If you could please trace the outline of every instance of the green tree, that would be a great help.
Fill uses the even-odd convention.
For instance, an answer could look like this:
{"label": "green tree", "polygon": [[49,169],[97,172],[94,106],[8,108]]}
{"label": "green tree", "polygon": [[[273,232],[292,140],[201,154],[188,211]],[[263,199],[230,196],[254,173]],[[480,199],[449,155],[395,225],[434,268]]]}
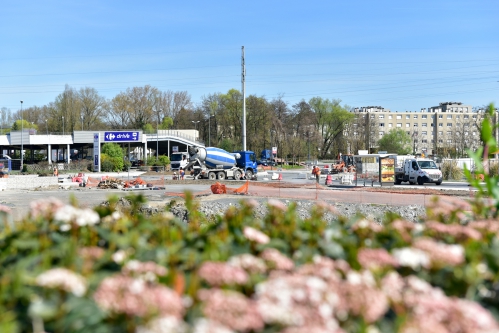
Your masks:
{"label": "green tree", "polygon": [[103,170],[106,171],[114,171],[118,172],[123,170],[124,166],[124,154],[122,148],[118,144],[114,143],[106,143],[102,146],[101,153],[101,158],[103,167],[106,165],[105,169],[111,168],[112,170]]}
{"label": "green tree", "polygon": [[22,129],[20,128],[27,129],[38,129],[38,126],[31,123],[24,119],[22,121],[22,127],[21,124],[21,120],[16,120],[12,126],[12,130],[15,131],[19,131]]}
{"label": "green tree", "polygon": [[400,129],[394,129],[389,132],[382,137],[378,142],[379,150],[386,151],[389,153],[395,153],[400,155],[404,155],[412,153],[412,142],[411,138],[404,130]]}
{"label": "green tree", "polygon": [[320,157],[323,158],[327,155],[331,155],[335,156],[339,151],[339,147],[333,147],[333,145],[343,134],[346,127],[356,116],[349,111],[349,106],[340,106],[341,100],[335,99],[334,100],[324,99],[320,97],[314,97],[308,102],[315,115],[316,127],[321,140],[319,148],[320,148]]}

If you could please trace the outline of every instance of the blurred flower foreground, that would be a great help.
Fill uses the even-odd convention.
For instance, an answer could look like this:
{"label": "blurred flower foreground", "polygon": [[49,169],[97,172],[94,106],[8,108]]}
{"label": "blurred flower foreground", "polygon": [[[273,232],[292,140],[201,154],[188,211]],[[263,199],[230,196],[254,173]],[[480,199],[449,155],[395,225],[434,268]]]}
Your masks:
{"label": "blurred flower foreground", "polygon": [[437,199],[428,207],[426,221],[413,223],[388,214],[381,225],[360,216],[353,218],[337,217],[334,223],[327,224],[321,216],[336,213],[332,207],[318,203],[307,220],[300,219],[293,204],[286,206],[278,200],[268,199],[268,214],[262,219],[254,219],[253,210],[258,202],[246,198],[213,221],[202,216],[190,194],[185,193],[190,223],[183,223],[170,213],[148,216],[141,214],[142,196],[129,196],[130,208],[117,207],[117,198],[111,198],[109,205],[82,209],[75,203],[69,206],[49,197],[32,203],[30,211],[22,221],[12,222],[7,207],[0,210],[0,332],[92,332],[181,333],[276,332],[288,333],[381,332],[499,332],[499,223],[494,203],[480,198],[467,201],[450,197]]}

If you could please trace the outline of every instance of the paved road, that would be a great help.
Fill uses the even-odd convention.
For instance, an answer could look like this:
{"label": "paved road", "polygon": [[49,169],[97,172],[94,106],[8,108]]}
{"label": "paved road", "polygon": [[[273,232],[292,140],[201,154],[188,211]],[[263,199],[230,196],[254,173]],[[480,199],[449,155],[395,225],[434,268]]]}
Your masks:
{"label": "paved road", "polygon": [[[301,200],[318,200],[332,202],[359,203],[387,204],[392,205],[426,205],[432,196],[419,194],[409,194],[374,192],[353,190],[351,186],[341,186],[338,181],[334,186],[324,186],[325,177],[321,179],[321,186],[315,187],[315,180],[311,179],[309,173],[282,171],[283,182],[273,180],[263,181],[261,175],[258,182],[250,182],[249,191],[249,196],[258,196],[270,198],[285,198]],[[129,191],[115,190],[105,190],[73,187],[66,190],[38,190],[34,191],[22,190],[8,190],[0,192],[0,204],[11,207],[15,220],[29,213],[29,202],[50,196],[58,198],[64,202],[69,203],[71,197],[75,197],[82,206],[93,207],[107,200],[112,195],[123,196],[130,195]],[[153,190],[131,191],[137,193],[143,193],[151,204],[161,204],[170,198],[167,194],[176,193],[182,193],[187,190],[197,194],[210,192],[210,183],[177,182],[165,181],[165,190]],[[429,184],[425,185],[426,188],[443,189],[455,189],[470,190],[466,183],[444,183],[440,186]],[[142,175],[141,178],[148,180],[155,180],[160,179],[160,175]],[[240,182],[233,182],[233,187],[229,181],[227,187],[236,188],[244,184]],[[293,188],[285,187],[283,181],[300,187]],[[121,177],[128,179],[128,174],[109,175],[113,177]],[[416,186],[402,185],[399,187],[411,187],[420,189],[424,186]],[[270,182],[275,183],[274,186],[260,186]],[[140,174],[132,173],[130,179]]]}

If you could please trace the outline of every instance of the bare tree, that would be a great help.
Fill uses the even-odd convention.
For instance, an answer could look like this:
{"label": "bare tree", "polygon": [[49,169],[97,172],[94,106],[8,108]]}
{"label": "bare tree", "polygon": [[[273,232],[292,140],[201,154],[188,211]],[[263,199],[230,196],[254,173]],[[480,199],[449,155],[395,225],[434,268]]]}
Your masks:
{"label": "bare tree", "polygon": [[80,129],[82,130],[86,129],[89,130],[93,128],[95,124],[99,123],[103,117],[106,107],[106,102],[105,98],[99,95],[96,89],[88,87],[84,87],[86,88],[81,88],[78,92],[79,103],[80,107]]}

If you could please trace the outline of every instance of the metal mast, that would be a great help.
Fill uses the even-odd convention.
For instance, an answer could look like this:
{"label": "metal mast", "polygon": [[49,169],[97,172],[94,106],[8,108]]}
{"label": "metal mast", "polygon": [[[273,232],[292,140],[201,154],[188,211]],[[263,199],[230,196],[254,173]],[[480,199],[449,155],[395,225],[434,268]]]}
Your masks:
{"label": "metal mast", "polygon": [[242,88],[243,108],[243,120],[242,127],[243,151],[246,151],[246,113],[245,92],[245,78],[246,74],[245,65],[245,61],[244,46],[242,46],[242,57],[241,61],[242,69],[242,79],[241,77],[242,83]]}

